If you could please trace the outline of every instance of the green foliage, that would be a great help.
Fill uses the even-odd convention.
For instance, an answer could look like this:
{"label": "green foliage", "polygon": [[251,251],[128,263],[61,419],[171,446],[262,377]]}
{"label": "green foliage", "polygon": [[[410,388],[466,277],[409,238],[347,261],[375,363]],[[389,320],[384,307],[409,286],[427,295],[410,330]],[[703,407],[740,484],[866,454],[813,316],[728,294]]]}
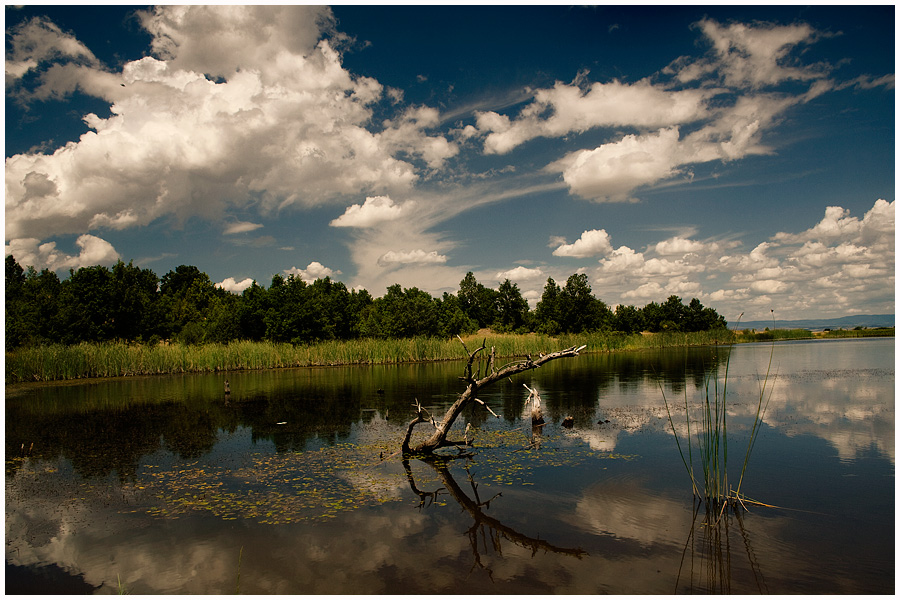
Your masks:
{"label": "green foliage", "polygon": [[856,327],[852,330],[845,330],[841,329],[828,331],[824,332],[823,337],[828,338],[846,338],[869,337],[893,337],[895,334],[895,327],[886,327],[868,328]]}
{"label": "green foliage", "polygon": [[478,330],[478,324],[463,311],[461,303],[457,296],[449,293],[445,292],[438,304],[439,324],[439,335],[443,338],[449,338],[458,335],[473,333]]}
{"label": "green foliage", "polygon": [[472,272],[468,272],[461,282],[458,296],[462,310],[469,318],[476,322],[479,328],[485,328],[491,326],[499,317],[499,311],[497,301],[497,292],[477,282]]}
{"label": "green foliage", "polygon": [[614,315],[607,305],[593,295],[586,274],[580,273],[569,277],[565,286],[561,289],[552,279],[548,279],[542,298],[535,309],[535,318],[537,330],[550,334],[561,333],[580,333],[588,331],[611,330],[614,322]]}
{"label": "green foliage", "polygon": [[495,331],[506,332],[523,331],[528,319],[529,308],[527,301],[523,298],[517,285],[506,279],[500,286],[496,298],[498,316],[492,327]]}
{"label": "green foliage", "polygon": [[23,269],[12,255],[6,257],[6,349],[45,344],[75,345],[80,343],[177,341],[184,345],[225,344],[240,340],[307,345],[340,340],[436,337],[446,339],[488,328],[497,333],[580,334],[599,332],[696,332],[724,328],[724,319],[695,299],[686,307],[677,296],[672,296],[662,305],[651,303],[641,309],[632,306],[618,307],[615,313],[593,294],[585,273],[571,275],[563,288],[549,278],[535,310],[531,311],[517,284],[505,279],[496,291],[478,282],[470,271],[460,283],[458,295],[445,292],[439,299],[420,289],[391,285],[384,296],[375,300],[367,290],[349,290],[344,283],[326,277],[309,283],[296,276],[274,275],[268,289],[254,282],[239,295],[222,290],[195,266],[181,265],[159,278],[153,271],[119,261],[111,268],[95,266],[70,270],[68,278],[62,281],[50,270]]}
{"label": "green foliage", "polygon": [[618,331],[625,333],[638,333],[645,330],[645,324],[643,314],[641,310],[632,305],[624,306],[621,305],[616,308],[614,322],[614,328]]}
{"label": "green foliage", "polygon": [[387,288],[387,293],[373,302],[362,328],[363,335],[368,337],[383,338],[408,338],[418,336],[436,336],[439,329],[439,305],[428,293],[415,288],[402,289],[398,283]]}
{"label": "green foliage", "polygon": [[548,278],[544,288],[541,300],[536,306],[534,314],[534,320],[537,332],[551,335],[555,335],[561,331],[559,308],[559,299],[561,292],[559,285],[551,278]]}

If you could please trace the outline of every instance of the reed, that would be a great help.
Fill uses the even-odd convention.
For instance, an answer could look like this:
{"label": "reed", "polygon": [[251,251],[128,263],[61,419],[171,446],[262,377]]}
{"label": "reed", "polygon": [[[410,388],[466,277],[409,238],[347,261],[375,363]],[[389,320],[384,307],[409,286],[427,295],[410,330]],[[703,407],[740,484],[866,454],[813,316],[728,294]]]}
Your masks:
{"label": "reed", "polygon": [[[465,356],[457,339],[416,337],[400,339],[375,339],[333,340],[306,345],[266,342],[242,341],[188,345],[180,343],[144,344],[118,342],[88,343],[66,346],[59,344],[19,348],[6,352],[6,383],[154,374],[195,373],[332,365],[383,364],[429,361],[459,360]],[[485,334],[468,336],[463,340],[493,348],[497,357],[537,356],[564,347],[587,345],[587,352],[609,352],[690,346],[725,345],[748,341],[759,341],[758,337],[723,329],[700,332],[663,332],[650,334],[611,332],[588,332],[555,336],[540,334]],[[772,339],[786,339],[782,330],[775,330]]]}
{"label": "reed", "polygon": [[[672,416],[672,410],[663,390],[662,383],[658,382],[664,401],[669,423],[674,435],[680,456],[690,479],[694,495],[702,500],[708,511],[716,511],[720,515],[729,507],[735,509],[748,503],[761,504],[744,497],[741,490],[752,451],[758,436],[771,394],[772,361],[774,354],[774,338],[766,372],[759,386],[759,395],[746,449],[741,463],[736,489],[729,483],[728,460],[728,418],[727,393],[728,375],[733,341],[728,344],[723,376],[720,380],[718,367],[712,370],[706,380],[700,403],[699,416],[692,418],[686,390],[684,403],[686,434],[683,445]],[[691,433],[692,419],[696,424],[695,431]],[[698,465],[695,470],[695,453]]]}

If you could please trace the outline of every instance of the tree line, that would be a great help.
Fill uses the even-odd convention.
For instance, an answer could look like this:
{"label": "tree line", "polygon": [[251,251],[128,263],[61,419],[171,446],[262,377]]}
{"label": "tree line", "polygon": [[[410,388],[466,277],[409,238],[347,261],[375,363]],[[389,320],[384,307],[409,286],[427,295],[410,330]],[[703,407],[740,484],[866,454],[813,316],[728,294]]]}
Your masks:
{"label": "tree line", "polygon": [[629,333],[644,331],[700,331],[726,327],[725,319],[693,298],[686,306],[678,296],[670,296],[663,304],[652,302],[643,307],[618,306],[615,311],[593,295],[586,274],[573,274],[562,287],[550,277],[534,310],[530,310],[517,285],[506,279],[496,290],[479,283],[470,271],[462,280],[457,294],[445,293],[437,298],[422,290],[391,285],[380,299],[363,290],[348,289],[344,283],[325,277],[308,283],[295,276],[274,275],[268,289],[254,282],[239,295],[218,287],[198,267],[182,265],[160,277],[152,271],[119,261],[113,267],[95,266],[70,269],[68,278],[61,280],[54,271],[22,268],[11,254],[6,257],[6,348],[51,343],[71,344],[117,340],[156,343],[162,340],[175,340],[188,344],[250,340],[302,344],[328,340],[430,336],[448,337],[488,328],[496,332],[577,333],[602,330]]}

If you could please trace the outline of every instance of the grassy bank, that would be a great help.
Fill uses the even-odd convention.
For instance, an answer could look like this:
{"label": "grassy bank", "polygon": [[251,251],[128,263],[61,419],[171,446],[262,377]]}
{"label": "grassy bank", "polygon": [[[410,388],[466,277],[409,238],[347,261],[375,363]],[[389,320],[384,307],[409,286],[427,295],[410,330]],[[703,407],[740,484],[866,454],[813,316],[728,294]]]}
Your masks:
{"label": "grassy bank", "polygon": [[[197,373],[333,365],[374,364],[453,360],[465,358],[462,346],[457,339],[412,338],[386,340],[366,339],[293,346],[289,344],[244,341],[225,344],[186,345],[180,344],[151,345],[116,343],[84,343],[72,346],[55,345],[21,348],[6,353],[6,383],[64,380],[84,378],[177,373]],[[770,332],[734,335],[730,330],[713,332],[640,334],[594,333],[553,337],[541,335],[490,334],[465,338],[471,351],[485,340],[488,348],[495,347],[496,357],[505,358],[536,355],[576,345],[587,344],[587,352],[601,352],[728,343],[734,341],[763,341]],[[776,339],[798,339],[786,337],[785,330],[775,330]]]}
{"label": "grassy bank", "polygon": [[754,342],[802,339],[833,339],[875,337],[893,337],[895,333],[894,327],[846,330],[842,329],[819,331],[814,332],[806,329],[779,329],[760,331],[745,330],[736,332],[736,342]]}

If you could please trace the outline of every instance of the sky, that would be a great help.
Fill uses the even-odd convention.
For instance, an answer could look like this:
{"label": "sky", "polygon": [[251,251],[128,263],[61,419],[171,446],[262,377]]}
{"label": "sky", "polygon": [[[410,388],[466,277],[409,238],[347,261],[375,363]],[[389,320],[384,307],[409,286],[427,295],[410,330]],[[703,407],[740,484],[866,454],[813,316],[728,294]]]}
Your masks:
{"label": "sky", "polygon": [[6,6],[5,252],[23,265],[58,272],[124,260],[162,275],[180,265],[194,265],[227,291],[241,292],[254,280],[267,287],[274,275],[333,278],[381,297],[391,284],[453,294],[468,271],[490,288],[509,278],[534,307],[550,277],[562,286],[571,274],[586,273],[594,294],[612,307],[696,298],[729,320],[790,319],[894,313],[894,183],[895,179],[894,6],[607,6],[189,6]]}

